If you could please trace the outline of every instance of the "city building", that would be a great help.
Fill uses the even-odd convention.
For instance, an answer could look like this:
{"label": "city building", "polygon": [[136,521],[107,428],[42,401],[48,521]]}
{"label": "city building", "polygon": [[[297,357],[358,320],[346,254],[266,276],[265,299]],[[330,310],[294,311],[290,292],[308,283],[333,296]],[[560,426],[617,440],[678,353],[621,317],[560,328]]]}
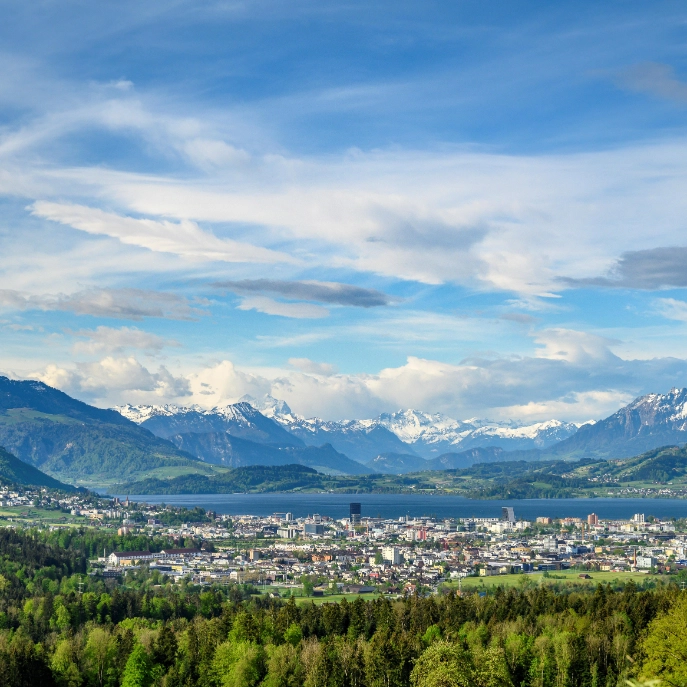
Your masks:
{"label": "city building", "polygon": [[598,516],[594,513],[592,513],[588,515],[587,519],[587,523],[588,525],[595,526],[599,524],[599,520]]}
{"label": "city building", "polygon": [[388,563],[392,565],[399,565],[403,562],[403,558],[399,547],[393,546],[387,546],[382,548],[382,555],[384,562]]}
{"label": "city building", "polygon": [[502,514],[501,519],[504,521],[514,523],[516,520],[513,507],[502,507]]}
{"label": "city building", "polygon": [[642,569],[649,569],[655,567],[657,564],[657,559],[651,556],[636,556],[636,567]]}
{"label": "city building", "polygon": [[350,521],[352,525],[356,525],[360,524],[361,520],[361,503],[350,503],[349,509]]}

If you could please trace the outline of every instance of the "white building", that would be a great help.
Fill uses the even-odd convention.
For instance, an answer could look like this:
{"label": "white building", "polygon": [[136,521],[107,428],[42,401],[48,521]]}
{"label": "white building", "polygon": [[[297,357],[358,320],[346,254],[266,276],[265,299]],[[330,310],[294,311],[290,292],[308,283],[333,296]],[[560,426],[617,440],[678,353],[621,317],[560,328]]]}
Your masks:
{"label": "white building", "polygon": [[394,546],[388,546],[382,548],[382,556],[384,561],[389,563],[392,565],[401,565],[403,558],[399,548]]}
{"label": "white building", "polygon": [[655,567],[657,563],[657,559],[652,556],[637,556],[637,568],[648,569]]}

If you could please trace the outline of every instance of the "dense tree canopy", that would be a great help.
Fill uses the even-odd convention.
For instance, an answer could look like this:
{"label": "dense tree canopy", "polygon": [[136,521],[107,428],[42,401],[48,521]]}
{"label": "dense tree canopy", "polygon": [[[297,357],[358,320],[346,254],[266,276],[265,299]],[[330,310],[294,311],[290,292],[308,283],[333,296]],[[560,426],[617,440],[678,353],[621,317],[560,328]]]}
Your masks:
{"label": "dense tree canopy", "polygon": [[122,583],[83,575],[87,555],[103,543],[97,535],[82,532],[34,533],[0,530],[0,684],[10,687],[36,685],[43,687],[414,687],[607,687],[624,684],[628,678],[659,679],[668,685],[687,685],[687,594],[674,585],[641,589],[630,583],[619,589],[599,585],[595,590],[540,584],[497,590],[487,596],[449,594],[432,597],[411,596],[400,599],[355,600],[317,605],[251,594],[251,588],[237,585],[209,588],[174,582],[144,569],[129,573]]}

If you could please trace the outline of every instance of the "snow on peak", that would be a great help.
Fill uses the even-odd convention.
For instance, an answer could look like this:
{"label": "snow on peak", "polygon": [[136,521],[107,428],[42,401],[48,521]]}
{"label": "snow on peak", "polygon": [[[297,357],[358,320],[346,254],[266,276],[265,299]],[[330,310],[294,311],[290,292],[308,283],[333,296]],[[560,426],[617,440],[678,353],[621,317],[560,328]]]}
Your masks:
{"label": "snow on peak", "polygon": [[161,405],[129,405],[116,406],[112,408],[131,421],[140,424],[156,416],[170,416],[185,415],[191,413],[198,413],[202,415],[215,415],[230,420],[248,420],[255,415],[256,409],[246,401],[233,404],[228,404],[224,406],[217,406],[211,409],[206,409],[198,405],[186,406],[179,406],[171,404]]}
{"label": "snow on peak", "polygon": [[429,450],[461,450],[478,445],[546,446],[566,438],[575,432],[579,426],[557,420],[520,424],[514,421],[506,422],[496,422],[474,418],[460,421],[438,413],[431,414],[413,409],[401,409],[392,413],[384,413],[376,418],[335,421],[328,421],[316,417],[307,418],[294,414],[286,402],[267,395],[259,399],[246,395],[237,403],[218,406],[209,410],[196,405],[189,407],[170,405],[124,405],[115,407],[123,416],[139,424],[153,417],[179,415],[194,412],[204,415],[213,415],[241,423],[251,423],[257,412],[277,422],[288,431],[315,435],[341,433],[345,435],[368,434],[379,428],[385,428],[408,446],[425,447]]}
{"label": "snow on peak", "polygon": [[257,399],[249,395],[245,395],[238,401],[247,403],[267,417],[272,418],[278,415],[285,416],[293,415],[292,411],[285,401],[277,399],[267,394],[260,399]]}
{"label": "snow on peak", "polygon": [[449,436],[456,439],[480,426],[477,421],[461,422],[439,414],[431,414],[411,409],[397,411],[393,413],[384,413],[379,416],[378,422],[406,443],[414,443],[421,440],[430,443],[440,440],[446,440]]}
{"label": "snow on peak", "polygon": [[635,411],[639,413],[643,424],[676,423],[681,425],[680,429],[687,428],[687,392],[687,388],[678,389],[674,387],[666,394],[651,393],[640,397],[618,412],[622,414],[628,411]]}
{"label": "snow on peak", "polygon": [[126,405],[116,406],[113,409],[118,412],[126,418],[138,424],[140,424],[154,416],[169,416],[185,414],[189,412],[202,412],[202,408],[196,405],[187,407],[170,404],[160,405],[136,405],[124,404]]}

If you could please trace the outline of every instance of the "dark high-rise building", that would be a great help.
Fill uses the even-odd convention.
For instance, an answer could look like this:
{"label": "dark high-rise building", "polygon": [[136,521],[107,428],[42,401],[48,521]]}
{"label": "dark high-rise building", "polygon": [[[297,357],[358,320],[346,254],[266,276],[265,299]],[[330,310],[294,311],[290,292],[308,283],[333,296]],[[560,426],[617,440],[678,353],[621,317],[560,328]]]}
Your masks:
{"label": "dark high-rise building", "polygon": [[502,507],[502,515],[501,520],[514,523],[516,520],[513,507]]}
{"label": "dark high-rise building", "polygon": [[350,520],[352,524],[359,524],[361,520],[361,503],[350,503],[349,513],[350,515]]}

